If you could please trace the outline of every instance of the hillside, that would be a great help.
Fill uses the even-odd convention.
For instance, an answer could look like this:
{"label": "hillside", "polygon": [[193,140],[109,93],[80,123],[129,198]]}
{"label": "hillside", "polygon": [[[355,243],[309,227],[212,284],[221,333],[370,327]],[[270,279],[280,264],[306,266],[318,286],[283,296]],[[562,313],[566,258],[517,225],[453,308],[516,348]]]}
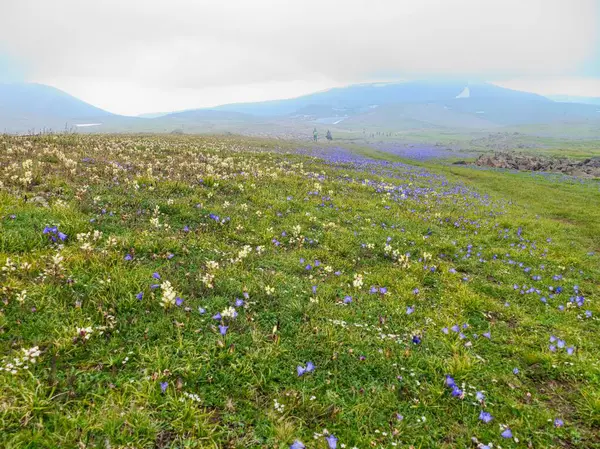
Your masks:
{"label": "hillside", "polygon": [[592,449],[600,447],[600,319],[600,207],[599,182],[549,174],[516,173],[426,160],[411,165],[379,152],[359,154],[340,145],[298,147],[288,142],[234,137],[60,135],[0,138],[0,279],[2,283],[0,314],[1,447],[86,448],[403,448],[499,448]]}

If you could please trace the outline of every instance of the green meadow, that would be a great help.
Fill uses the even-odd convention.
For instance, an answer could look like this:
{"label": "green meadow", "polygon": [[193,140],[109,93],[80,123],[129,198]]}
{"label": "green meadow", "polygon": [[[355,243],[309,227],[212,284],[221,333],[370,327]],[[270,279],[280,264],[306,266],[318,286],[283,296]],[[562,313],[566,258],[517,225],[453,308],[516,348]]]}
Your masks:
{"label": "green meadow", "polygon": [[[28,137],[0,136],[0,448],[444,448],[600,448],[600,182],[557,175],[520,173],[454,165],[443,160],[411,161],[360,146],[312,145],[298,151],[294,143],[237,137],[49,135]],[[577,158],[590,145],[582,143],[571,148]]]}

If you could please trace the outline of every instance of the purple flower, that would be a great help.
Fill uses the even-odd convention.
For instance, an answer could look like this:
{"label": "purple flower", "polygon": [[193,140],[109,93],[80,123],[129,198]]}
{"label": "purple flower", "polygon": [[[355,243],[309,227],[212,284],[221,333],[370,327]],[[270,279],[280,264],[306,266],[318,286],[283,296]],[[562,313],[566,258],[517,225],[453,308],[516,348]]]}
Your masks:
{"label": "purple flower", "polygon": [[58,236],[61,241],[65,241],[67,239],[67,235],[61,232],[58,232]]}
{"label": "purple flower", "polygon": [[387,292],[387,288],[383,287],[381,287],[380,286],[379,291],[382,294],[386,294]]}
{"label": "purple flower", "polygon": [[152,289],[158,289],[160,286],[160,284],[151,284],[150,287]]}
{"label": "purple flower", "polygon": [[213,319],[218,321],[222,319],[222,317],[220,313],[215,314],[212,318],[213,318]]}
{"label": "purple flower", "polygon": [[182,298],[178,297],[176,297],[176,303],[175,301],[176,306],[181,306],[183,304],[184,300]]}
{"label": "purple flower", "polygon": [[414,311],[414,306],[408,306],[406,310],[406,314],[409,315],[413,313]]}
{"label": "purple flower", "polygon": [[420,344],[421,342],[421,338],[419,336],[415,335],[414,337],[413,335],[412,342],[415,344]]}
{"label": "purple flower", "polygon": [[419,295],[419,290],[420,289],[417,288],[413,289],[413,294],[417,295],[418,293]]}
{"label": "purple flower", "polygon": [[166,392],[168,386],[168,382],[161,382],[160,384],[161,392],[164,393],[165,393],[165,390]]}
{"label": "purple flower", "polygon": [[348,304],[352,302],[352,297],[350,296],[345,296],[343,300],[344,305],[345,304]]}
{"label": "purple flower", "polygon": [[558,418],[557,417],[554,421],[554,424],[556,428],[563,427],[564,425],[564,421],[562,419]]}
{"label": "purple flower", "polygon": [[568,355],[572,355],[574,352],[575,348],[573,347],[568,347],[567,349],[567,353]]}
{"label": "purple flower", "polygon": [[402,421],[404,419],[403,415],[402,415],[398,413],[396,413],[396,418],[398,421]]}
{"label": "purple flower", "polygon": [[482,334],[485,338],[491,339],[491,334],[490,332],[486,332]]}
{"label": "purple flower", "polygon": [[311,361],[307,362],[306,367],[301,366],[303,365],[298,365],[297,368],[297,374],[299,377],[307,373],[313,372],[315,369],[315,365]]}
{"label": "purple flower", "polygon": [[290,449],[305,449],[305,445],[300,441],[299,440],[296,440],[290,445]]}
{"label": "purple flower", "polygon": [[244,301],[241,299],[236,299],[235,301],[235,305],[236,307],[240,307],[244,305]]}
{"label": "purple flower", "polygon": [[143,299],[143,292],[138,292],[140,293],[136,294],[136,299],[141,300]]}
{"label": "purple flower", "polygon": [[206,310],[204,308],[200,307],[198,307],[198,310],[201,315],[205,314],[206,312]]}
{"label": "purple flower", "polygon": [[227,332],[229,326],[223,325],[219,325],[219,331],[222,336],[225,336]]}
{"label": "purple flower", "polygon": [[129,261],[133,260],[133,256],[131,254],[127,254],[124,258],[125,261]]}
{"label": "purple flower", "polygon": [[519,374],[519,370],[518,368],[514,368],[513,370],[513,374],[517,375]]}
{"label": "purple flower", "polygon": [[445,328],[442,328],[442,332],[445,334],[448,334],[449,332],[448,328],[447,327],[443,327]]}
{"label": "purple flower", "polygon": [[492,421],[493,419],[492,415],[488,412],[482,410],[480,413],[479,418],[479,419],[485,423],[488,423]]}
{"label": "purple flower", "polygon": [[338,440],[332,433],[331,435],[330,435],[326,437],[325,438],[328,444],[329,448],[330,449],[336,449]]}
{"label": "purple flower", "polygon": [[152,275],[153,278],[156,279],[161,279],[161,277],[158,272],[154,272]]}
{"label": "purple flower", "polygon": [[476,398],[479,402],[483,402],[485,398],[485,395],[483,393],[478,391],[477,393],[476,391]]}
{"label": "purple flower", "polygon": [[506,428],[501,434],[502,437],[506,439],[512,438],[513,436],[512,432],[510,428]]}
{"label": "purple flower", "polygon": [[456,386],[455,381],[450,375],[446,375],[445,383],[447,387],[448,387],[452,388]]}
{"label": "purple flower", "polygon": [[464,392],[461,390],[456,386],[454,386],[451,394],[452,394],[453,397],[457,397],[462,399],[464,396]]}

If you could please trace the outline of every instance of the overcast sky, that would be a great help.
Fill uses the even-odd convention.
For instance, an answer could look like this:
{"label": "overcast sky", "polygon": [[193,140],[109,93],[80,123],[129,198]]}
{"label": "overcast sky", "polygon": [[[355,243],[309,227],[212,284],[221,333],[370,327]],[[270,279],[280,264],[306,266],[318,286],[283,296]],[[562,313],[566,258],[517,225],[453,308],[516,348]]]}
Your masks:
{"label": "overcast sky", "polygon": [[506,86],[540,93],[600,96],[600,1],[596,0],[168,0],[0,0],[0,81],[21,80],[50,84],[111,112],[130,114],[158,111],[168,111],[227,103],[291,97],[335,86],[361,82],[437,77],[460,77],[465,79],[494,81]]}

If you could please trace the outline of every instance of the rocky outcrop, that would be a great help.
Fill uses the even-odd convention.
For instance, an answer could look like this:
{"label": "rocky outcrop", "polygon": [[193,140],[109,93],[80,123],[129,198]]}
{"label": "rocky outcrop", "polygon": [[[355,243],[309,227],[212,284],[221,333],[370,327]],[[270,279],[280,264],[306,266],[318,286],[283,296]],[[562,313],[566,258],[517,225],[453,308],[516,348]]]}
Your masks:
{"label": "rocky outcrop", "polygon": [[550,158],[528,155],[519,153],[499,152],[491,154],[482,154],[475,162],[476,165],[496,168],[513,169],[523,171],[531,171],[558,172],[574,176],[587,177],[595,177],[600,178],[600,158],[590,158],[578,161],[561,158]]}

